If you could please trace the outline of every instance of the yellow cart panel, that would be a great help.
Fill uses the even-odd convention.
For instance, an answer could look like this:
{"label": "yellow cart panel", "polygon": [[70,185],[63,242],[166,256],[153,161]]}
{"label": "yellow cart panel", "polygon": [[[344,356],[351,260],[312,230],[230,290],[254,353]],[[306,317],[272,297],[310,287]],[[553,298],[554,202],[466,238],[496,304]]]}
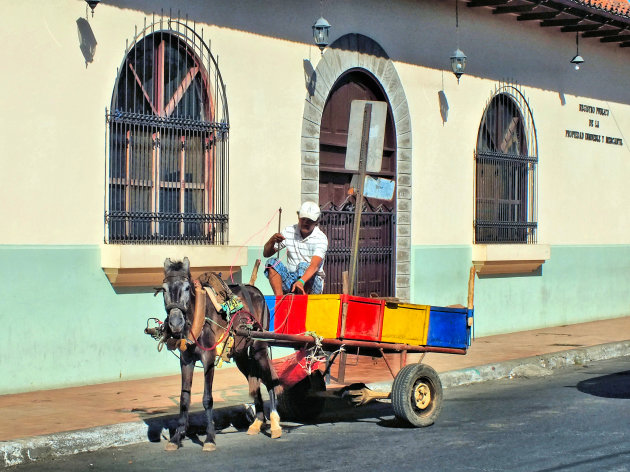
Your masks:
{"label": "yellow cart panel", "polygon": [[406,304],[386,303],[384,309],[383,324],[381,342],[401,343],[420,346],[426,345],[429,321],[430,306],[426,305]]}

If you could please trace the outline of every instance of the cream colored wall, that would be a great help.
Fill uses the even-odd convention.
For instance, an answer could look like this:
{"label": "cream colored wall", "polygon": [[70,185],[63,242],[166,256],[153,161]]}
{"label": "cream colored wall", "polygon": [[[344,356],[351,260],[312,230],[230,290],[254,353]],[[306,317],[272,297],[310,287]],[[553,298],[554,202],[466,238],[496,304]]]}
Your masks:
{"label": "cream colored wall", "polygon": [[[468,56],[468,68],[459,85],[447,68],[448,57],[456,44],[454,34],[439,43],[429,43],[426,48],[432,52],[409,52],[407,45],[393,39],[392,45],[382,44],[392,57],[405,57],[409,62],[396,61],[396,65],[408,99],[413,131],[413,198],[412,245],[469,245],[473,240],[474,198],[474,152],[479,124],[487,102],[498,82],[510,77],[519,83],[532,109],[538,135],[539,158],[538,179],[538,242],[544,244],[628,244],[630,240],[630,214],[623,209],[630,207],[630,194],[627,190],[627,182],[630,177],[630,96],[622,78],[630,73],[627,50],[590,39],[581,39],[580,52],[587,61],[578,72],[568,62],[575,53],[575,36],[559,33],[558,29],[542,28],[535,22],[522,23],[506,16],[498,17],[485,9],[460,9],[460,46]],[[601,134],[624,139],[623,147],[565,138],[565,129]],[[611,117],[599,117],[578,111],[579,103],[611,110]],[[438,95],[443,89],[449,104],[448,120],[443,124],[440,114]],[[438,20],[433,27],[454,33],[451,25]],[[600,129],[588,127],[588,119],[599,119]],[[440,67],[424,67],[416,64],[434,64],[442,54]],[[445,53],[444,44],[451,49]]]}
{"label": "cream colored wall", "polygon": [[[468,68],[459,85],[448,69],[448,57],[455,47],[452,4],[438,0],[397,3],[386,8],[383,1],[327,2],[326,16],[333,25],[331,40],[353,31],[376,39],[395,63],[410,107],[413,138],[413,192],[412,245],[468,245],[473,241],[473,155],[478,127],[486,103],[497,82],[509,76],[517,79],[533,107],[539,141],[539,242],[549,244],[629,243],[630,235],[630,193],[624,190],[630,171],[630,109],[622,79],[630,74],[626,50],[591,40],[581,42],[580,51],[587,61],[577,74],[567,64],[574,51],[574,37],[478,9],[460,8],[460,45],[469,58]],[[94,61],[87,68],[79,48],[76,20],[86,15],[84,0],[69,0],[54,2],[0,0],[3,16],[24,21],[8,21],[0,33],[4,46],[0,51],[0,59],[12,73],[3,74],[1,88],[3,109],[0,115],[0,154],[3,162],[0,209],[3,225],[1,244],[99,244],[103,238],[105,127],[105,107],[109,106],[117,69],[124,56],[125,40],[133,37],[134,26],[143,24],[145,12],[130,9],[123,1],[102,2],[88,19],[98,42]],[[214,24],[203,26],[226,85],[231,124],[230,145],[230,243],[258,247],[278,225],[273,212],[283,207],[282,225],[293,223],[300,196],[300,134],[305,95],[303,60],[318,64],[319,52],[309,41],[310,24],[321,12],[309,2],[286,2],[292,23],[271,20],[258,2],[240,2],[237,14],[220,2],[200,10]],[[609,108],[614,115],[605,121],[607,133],[624,138],[624,147],[565,139],[564,129],[587,130],[588,115],[577,111],[579,102]],[[448,120],[442,123],[437,92],[444,91],[449,105]],[[242,15],[263,19],[261,28],[241,28]],[[166,2],[138,2],[138,8],[164,9]]]}
{"label": "cream colored wall", "polygon": [[[110,6],[104,1],[88,19],[98,43],[94,60],[87,67],[79,48],[76,19],[85,16],[85,2],[78,0],[55,2],[28,0],[13,2],[1,0],[0,8],[7,17],[30,19],[24,22],[9,22],[0,34],[7,47],[0,49],[0,62],[11,65],[15,73],[3,75],[1,90],[4,109],[0,115],[0,137],[3,168],[0,190],[0,213],[4,222],[0,244],[99,244],[103,239],[105,132],[105,108],[109,107],[117,70],[124,56],[125,40],[133,38],[135,25],[142,26],[145,17],[142,13]],[[294,223],[300,203],[300,127],[304,96],[303,59],[313,53],[311,46],[240,31],[205,25],[204,36],[211,39],[213,55],[220,57],[220,71],[226,84],[231,121],[230,152],[230,244],[262,245],[277,226],[277,218],[265,229],[279,207],[283,208],[282,225]]]}
{"label": "cream colored wall", "polygon": [[18,2],[3,1],[0,6],[5,18],[21,19],[21,21],[8,21],[0,33],[4,46],[0,51],[0,61],[11,73],[3,74],[1,90],[3,109],[0,115],[3,169],[0,190],[0,210],[3,222],[0,244],[96,244],[103,239],[105,108],[110,103],[112,87],[103,87],[103,83],[113,85],[117,69],[123,56],[124,44],[119,31],[133,31],[134,17],[139,22],[142,16],[128,12],[123,15],[111,9],[99,8],[97,15],[89,20],[98,43],[94,62],[87,67],[79,47],[76,19],[85,16],[85,3],[81,1],[49,2],[25,0]]}

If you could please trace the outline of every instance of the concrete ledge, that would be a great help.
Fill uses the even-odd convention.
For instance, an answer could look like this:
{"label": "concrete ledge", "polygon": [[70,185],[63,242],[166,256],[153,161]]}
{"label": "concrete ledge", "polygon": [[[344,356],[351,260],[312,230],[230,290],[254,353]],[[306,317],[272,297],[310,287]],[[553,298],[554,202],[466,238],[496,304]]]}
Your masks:
{"label": "concrete ledge", "polygon": [[551,250],[549,245],[537,244],[477,244],[472,246],[472,261],[478,274],[482,275],[501,274],[530,273],[539,269],[545,261],[549,260],[551,256]]}
{"label": "concrete ledge", "polygon": [[239,246],[214,246],[162,245],[126,245],[105,244],[101,245],[101,266],[113,287],[147,287],[160,286],[162,282],[164,261],[165,257],[169,257],[173,260],[181,260],[185,257],[189,258],[191,265],[191,273],[194,278],[205,272],[210,271],[229,273],[230,267],[236,272],[240,272],[241,266],[247,266],[247,252],[245,247]]}

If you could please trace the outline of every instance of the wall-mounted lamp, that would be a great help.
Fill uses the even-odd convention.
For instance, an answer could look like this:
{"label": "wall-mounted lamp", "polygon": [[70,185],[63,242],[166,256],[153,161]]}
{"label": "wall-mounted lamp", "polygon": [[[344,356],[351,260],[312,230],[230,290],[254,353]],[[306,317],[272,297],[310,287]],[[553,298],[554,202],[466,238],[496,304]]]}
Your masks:
{"label": "wall-mounted lamp", "polygon": [[570,63],[575,65],[575,69],[576,71],[580,69],[580,65],[584,62],[584,59],[579,54],[579,35],[577,31],[576,33],[576,55],[571,59]]}
{"label": "wall-mounted lamp", "polygon": [[464,73],[466,65],[467,57],[459,48],[455,51],[454,51],[450,58],[452,70],[456,77],[457,77],[458,83],[460,78]]}
{"label": "wall-mounted lamp", "polygon": [[457,48],[452,54],[450,58],[451,68],[453,72],[457,78],[459,84],[460,77],[464,74],[465,69],[467,60],[467,56],[459,48],[459,41],[458,18],[458,0],[456,0],[456,26]]}
{"label": "wall-mounted lamp", "polygon": [[94,15],[94,10],[96,6],[100,3],[100,0],[85,0],[91,9],[92,13],[92,18]]}
{"label": "wall-mounted lamp", "polygon": [[329,43],[329,31],[331,26],[325,18],[320,17],[315,23],[312,27],[313,32],[313,36],[315,44],[319,47],[322,54],[324,49]]}

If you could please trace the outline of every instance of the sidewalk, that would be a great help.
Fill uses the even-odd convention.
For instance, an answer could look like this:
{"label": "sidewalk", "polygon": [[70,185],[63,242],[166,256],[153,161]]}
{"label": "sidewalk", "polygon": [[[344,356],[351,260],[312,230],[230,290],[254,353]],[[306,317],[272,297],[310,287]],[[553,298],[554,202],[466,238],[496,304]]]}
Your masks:
{"label": "sidewalk", "polygon": [[[180,389],[180,376],[164,377],[0,396],[0,465],[8,466],[48,457],[156,439],[161,435],[165,416],[177,415]],[[422,361],[439,371],[444,387],[521,375],[546,375],[552,369],[571,364],[630,355],[630,316],[620,318],[474,339],[466,356],[428,353]],[[223,368],[214,373],[214,407],[218,414],[227,414],[232,409],[242,409],[244,404],[250,402],[245,379],[236,368]],[[388,389],[392,381],[392,375],[383,360],[348,355],[344,386],[354,382],[363,382],[376,389]],[[192,412],[202,411],[203,380],[200,370],[196,370],[192,390]],[[398,357],[391,356],[389,364],[395,372],[400,368]],[[407,363],[417,361],[420,354],[408,355]]]}

